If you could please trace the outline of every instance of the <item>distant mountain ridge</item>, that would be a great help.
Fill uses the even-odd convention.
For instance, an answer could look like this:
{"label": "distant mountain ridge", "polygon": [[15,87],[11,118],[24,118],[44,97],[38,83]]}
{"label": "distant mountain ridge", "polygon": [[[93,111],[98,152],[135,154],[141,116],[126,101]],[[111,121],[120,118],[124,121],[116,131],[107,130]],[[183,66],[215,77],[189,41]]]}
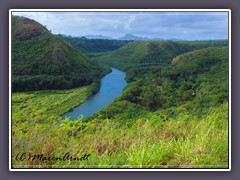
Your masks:
{"label": "distant mountain ridge", "polygon": [[148,38],[144,37],[135,36],[135,35],[127,33],[128,34],[126,34],[123,36],[117,39],[122,40],[148,40]]}
{"label": "distant mountain ridge", "polygon": [[126,40],[130,41],[135,40],[160,40],[169,41],[167,40],[174,41],[190,41],[188,42],[196,41],[200,41],[204,42],[209,41],[226,41],[229,39],[206,39],[202,40],[198,39],[194,39],[190,40],[178,38],[173,37],[171,38],[167,38],[153,37],[153,38],[137,36],[133,34],[127,33],[121,37],[115,38],[109,36],[99,35],[92,35],[78,36],[74,36],[63,34],[57,34],[63,37],[76,38],[96,39],[109,40]]}
{"label": "distant mountain ridge", "polygon": [[86,35],[82,37],[86,37],[88,39],[112,39],[112,38],[108,36],[98,35]]}
{"label": "distant mountain ridge", "polygon": [[125,35],[118,38],[114,38],[109,36],[99,35],[87,35],[75,37],[63,34],[58,34],[61,35],[63,37],[81,38],[94,39],[112,40],[165,40],[161,38],[150,38],[138,36],[128,33],[125,34]]}
{"label": "distant mountain ridge", "polygon": [[129,33],[128,33],[123,36],[117,39],[120,40],[164,40],[161,38],[150,38],[137,36]]}

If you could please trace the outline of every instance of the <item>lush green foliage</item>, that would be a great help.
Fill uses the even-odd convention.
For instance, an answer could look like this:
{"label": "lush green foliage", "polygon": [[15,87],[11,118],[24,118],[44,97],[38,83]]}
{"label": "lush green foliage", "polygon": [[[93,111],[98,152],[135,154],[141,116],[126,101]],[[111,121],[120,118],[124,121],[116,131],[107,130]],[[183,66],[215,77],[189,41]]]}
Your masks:
{"label": "lush green foliage", "polygon": [[[127,70],[127,79],[130,83],[125,89],[121,96],[106,108],[100,111],[96,117],[102,118],[100,117],[108,118],[117,116],[118,118],[120,111],[122,119],[128,119],[140,117],[148,115],[143,111],[148,111],[165,114],[166,118],[173,117],[182,112],[197,116],[201,116],[207,113],[209,108],[216,106],[228,101],[228,47],[211,47],[204,49],[198,50],[180,55],[173,59],[172,65],[164,67],[160,66],[151,66],[134,68]],[[129,109],[129,113],[125,113],[127,109]]]}
{"label": "lush green foliage", "polygon": [[227,41],[222,41],[200,42],[185,42],[163,41],[135,41],[128,43],[124,46],[108,54],[100,56],[95,57],[94,59],[105,63],[111,66],[121,70],[126,71],[131,68],[140,67],[145,67],[151,65],[161,65],[161,66],[170,64],[172,59],[178,55],[195,50],[204,48],[212,46],[220,46],[227,45]]}
{"label": "lush green foliage", "polygon": [[[222,47],[228,43],[220,41],[206,42],[183,42],[161,41],[132,41],[112,52],[102,55],[96,55],[95,59],[117,68],[127,71],[127,80],[129,84],[124,90],[121,96],[115,99],[110,105],[84,121],[80,119],[73,121],[66,119],[61,119],[61,115],[84,101],[99,89],[99,83],[80,88],[68,90],[44,91],[13,93],[12,100],[12,157],[13,167],[22,168],[105,168],[228,168],[228,51],[228,47]],[[92,154],[87,161],[77,161],[69,160],[65,161],[51,160],[42,161],[37,158],[22,161],[16,160],[17,154],[23,152],[34,154],[42,154],[46,157],[52,156],[61,157],[68,152],[74,157],[81,157],[84,153]],[[26,77],[32,70],[35,76],[43,76],[46,80],[52,75],[57,78],[63,74],[45,74],[40,65],[33,69],[30,67],[21,69],[27,73],[21,74],[20,69],[18,73]],[[30,37],[28,32],[15,41],[28,41],[33,38],[37,44],[42,43],[37,38],[39,33],[35,31]],[[45,51],[44,46],[38,47],[39,51]],[[69,78],[75,75],[65,71]],[[47,73],[52,71],[51,65],[48,70],[43,68]],[[25,54],[21,57],[28,59],[29,54]],[[90,75],[83,71],[83,77]],[[56,86],[52,82],[50,87]],[[20,51],[20,45],[16,47]],[[34,81],[30,82],[34,87]],[[63,81],[58,79],[62,85]],[[14,29],[17,24],[13,24]],[[16,71],[19,66],[15,66]],[[23,83],[24,87],[28,85]],[[36,48],[33,52],[37,52]]]}
{"label": "lush green foliage", "polygon": [[[48,119],[48,117],[53,115],[58,118],[62,115],[85,101],[91,95],[96,93],[99,89],[99,84],[94,83],[94,84],[87,86],[79,88],[67,90],[47,90],[43,91],[25,92],[13,93],[12,98],[12,121],[13,125],[18,124],[20,120],[26,122],[26,119],[33,118],[38,115],[42,115],[44,118]],[[47,122],[43,119],[40,121],[45,123]]]}
{"label": "lush green foliage", "polygon": [[59,36],[77,48],[82,52],[88,54],[94,53],[98,53],[109,52],[118,49],[130,41],[113,40],[103,39],[88,39],[84,37],[79,38],[77,37],[71,37],[61,36],[61,35]]}
{"label": "lush green foliage", "polygon": [[[225,103],[217,108],[209,109],[209,115],[206,115],[200,119],[195,117],[190,121],[186,118],[187,114],[181,114],[175,119],[170,119],[167,121],[161,116],[152,114],[151,118],[145,118],[135,119],[133,125],[123,124],[119,121],[114,121],[107,119],[102,121],[94,120],[88,122],[80,120],[72,121],[66,119],[59,124],[54,117],[37,114],[33,117],[31,113],[26,117],[25,121],[19,121],[13,127],[12,133],[13,167],[20,168],[99,168],[171,168],[224,168],[228,167],[228,119],[227,115],[228,105],[229,104]],[[87,161],[73,161],[69,160],[65,161],[42,161],[38,159],[33,160],[17,161],[15,157],[20,152],[27,152],[31,154],[42,154],[46,157],[62,157],[66,152],[70,152],[72,157],[81,157],[84,153],[92,154]],[[45,120],[39,124],[38,119]]]}
{"label": "lush green foliage", "polygon": [[83,54],[66,42],[61,39],[60,37],[52,35],[47,29],[40,24],[32,20],[25,18],[14,16],[12,16],[12,74],[13,80],[12,91],[19,91],[40,90],[49,89],[65,89],[90,84],[97,81],[105,74],[110,70],[102,65],[89,59]]}

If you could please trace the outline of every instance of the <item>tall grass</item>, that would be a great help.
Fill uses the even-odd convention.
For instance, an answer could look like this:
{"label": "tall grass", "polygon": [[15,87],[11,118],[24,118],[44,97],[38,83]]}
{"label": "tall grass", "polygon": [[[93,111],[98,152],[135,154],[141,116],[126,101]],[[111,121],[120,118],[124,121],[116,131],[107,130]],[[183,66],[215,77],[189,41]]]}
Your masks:
{"label": "tall grass", "polygon": [[[18,128],[14,127],[14,131],[12,144],[13,156],[13,163],[14,167],[29,167],[40,168],[44,167],[57,168],[228,168],[228,104],[226,103],[218,107],[211,109],[208,114],[201,119],[197,117],[187,121],[181,116],[164,122],[161,116],[153,115],[149,119],[143,118],[138,120],[130,126],[119,122],[120,121],[105,119],[104,121],[92,120],[94,121],[85,122],[80,119],[74,122],[66,119],[60,124],[52,122],[51,124],[40,124],[30,127],[25,124],[21,123]],[[40,153],[46,156],[55,156],[59,157],[64,153],[69,152],[75,157],[79,157],[85,153],[92,154],[87,161],[41,161],[37,160],[31,161],[16,161],[14,158],[18,152],[26,152],[34,154]],[[27,132],[22,132],[25,127],[29,128]]]}

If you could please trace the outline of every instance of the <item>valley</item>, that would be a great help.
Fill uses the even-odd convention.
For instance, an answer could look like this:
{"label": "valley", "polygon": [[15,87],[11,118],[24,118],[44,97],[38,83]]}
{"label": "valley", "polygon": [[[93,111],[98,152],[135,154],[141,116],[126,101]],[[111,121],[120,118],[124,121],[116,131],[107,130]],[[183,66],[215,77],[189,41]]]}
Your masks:
{"label": "valley", "polygon": [[[20,162],[13,158],[13,167],[42,168],[228,168],[228,140],[229,121],[228,117],[229,75],[229,54],[228,41],[199,41],[143,40],[130,40],[92,39],[65,37],[51,34],[45,27],[34,21],[13,16],[12,23],[12,34],[13,38],[12,51],[12,146],[12,156],[15,157],[17,153],[23,152],[43,154],[47,156],[54,154],[59,157],[66,152],[71,152],[73,156],[86,153],[92,154],[87,161],[49,161],[29,160]],[[106,78],[111,76],[111,67],[116,76],[105,84]],[[90,103],[76,114],[75,107],[80,108],[85,103]],[[85,117],[77,117],[84,111],[92,111]],[[104,104],[94,110],[97,100]],[[105,93],[105,95],[95,101],[91,100]],[[67,116],[75,112],[74,120]]]}

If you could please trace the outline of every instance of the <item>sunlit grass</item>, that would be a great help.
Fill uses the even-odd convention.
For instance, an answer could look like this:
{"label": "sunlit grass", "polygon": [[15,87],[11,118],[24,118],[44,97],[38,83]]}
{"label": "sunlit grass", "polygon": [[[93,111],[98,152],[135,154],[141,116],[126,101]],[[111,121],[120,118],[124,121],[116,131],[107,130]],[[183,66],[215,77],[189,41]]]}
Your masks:
{"label": "sunlit grass", "polygon": [[[80,155],[87,153],[92,154],[87,161],[49,161],[44,162],[40,161],[16,161],[13,157],[13,163],[14,167],[20,167],[16,165],[24,165],[37,168],[45,167],[58,168],[227,168],[228,164],[228,116],[227,114],[228,104],[226,103],[219,107],[210,110],[208,115],[201,119],[196,118],[186,122],[184,118],[173,119],[163,122],[162,116],[153,116],[149,119],[138,119],[132,126],[121,124],[117,121],[113,121],[108,119],[101,121],[95,120],[88,122],[81,121],[81,119],[73,122],[67,119],[60,124],[54,123],[52,125],[46,124],[40,124],[33,126],[22,123],[17,127],[13,127],[15,133],[13,136],[13,156],[20,152],[28,152],[34,154],[41,153],[47,156],[56,155],[60,156],[67,152]],[[28,127],[27,133],[23,133],[22,129]]]}

